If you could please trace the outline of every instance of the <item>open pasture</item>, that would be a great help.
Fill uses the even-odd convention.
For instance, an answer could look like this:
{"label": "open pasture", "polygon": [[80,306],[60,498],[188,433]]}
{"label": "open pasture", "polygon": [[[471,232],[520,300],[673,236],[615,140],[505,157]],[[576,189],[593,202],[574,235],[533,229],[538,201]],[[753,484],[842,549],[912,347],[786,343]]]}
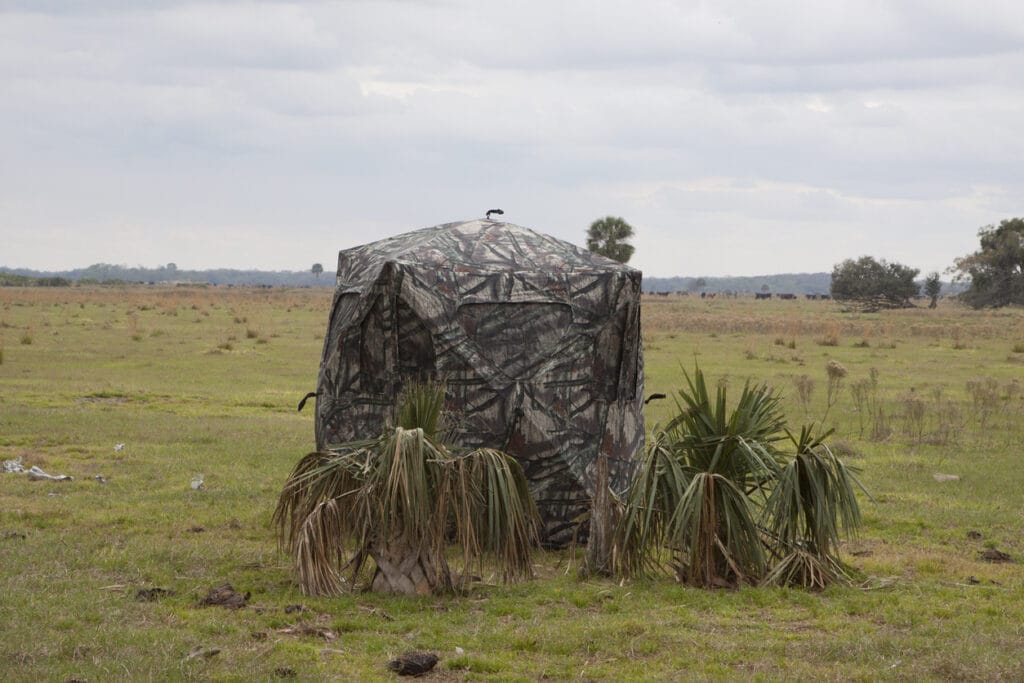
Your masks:
{"label": "open pasture", "polygon": [[[696,361],[710,377],[738,388],[747,380],[768,382],[781,392],[792,424],[815,420],[835,428],[834,449],[856,467],[872,498],[860,497],[866,525],[846,546],[845,559],[858,571],[858,585],[813,593],[788,589],[697,590],[676,585],[666,577],[623,583],[576,579],[577,557],[568,551],[538,554],[536,581],[504,587],[487,576],[465,596],[409,600],[355,592],[338,598],[305,598],[293,585],[269,521],[281,484],[297,459],[313,446],[312,411],[295,412],[297,400],[314,387],[331,294],[329,289],[122,288],[0,289],[0,458],[74,477],[73,481],[31,481],[25,474],[0,474],[0,669],[4,680],[381,680],[394,678],[383,663],[408,649],[432,650],[442,657],[430,680],[944,679],[1024,679],[1024,467],[1024,310],[970,311],[953,305],[869,314],[843,313],[835,302],[645,297],[643,315],[647,392],[673,392]],[[244,610],[197,606],[209,589],[226,582],[251,596]],[[649,404],[648,426],[670,415],[671,399]],[[1006,551],[1013,563],[986,562],[985,550]]]}

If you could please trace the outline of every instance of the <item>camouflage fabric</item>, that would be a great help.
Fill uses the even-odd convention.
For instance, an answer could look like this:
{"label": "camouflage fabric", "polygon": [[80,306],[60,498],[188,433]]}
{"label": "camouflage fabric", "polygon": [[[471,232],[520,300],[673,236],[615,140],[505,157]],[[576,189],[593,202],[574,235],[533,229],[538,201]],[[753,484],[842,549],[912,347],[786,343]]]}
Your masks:
{"label": "camouflage fabric", "polygon": [[555,545],[570,540],[577,516],[588,510],[598,454],[608,456],[613,488],[624,489],[632,471],[633,457],[643,449],[643,370],[640,325],[641,272],[530,229],[499,221],[474,220],[423,229],[340,252],[335,292],[317,385],[316,441],[319,449],[376,434],[391,419],[397,396],[409,380],[442,379],[447,385],[447,405],[461,417],[456,439],[465,447],[495,447],[515,455],[523,466],[544,521],[546,541]]}

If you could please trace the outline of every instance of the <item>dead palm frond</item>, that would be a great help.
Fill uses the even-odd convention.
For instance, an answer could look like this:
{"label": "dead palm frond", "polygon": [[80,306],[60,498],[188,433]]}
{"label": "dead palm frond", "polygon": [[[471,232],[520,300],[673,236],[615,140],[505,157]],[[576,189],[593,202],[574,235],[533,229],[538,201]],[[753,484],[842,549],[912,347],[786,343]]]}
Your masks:
{"label": "dead palm frond", "polygon": [[373,589],[390,592],[423,593],[447,590],[454,586],[445,555],[450,539],[462,547],[463,572],[486,554],[496,557],[504,580],[529,577],[531,552],[537,540],[537,513],[520,466],[511,456],[488,448],[459,454],[434,438],[428,430],[437,430],[444,389],[436,385],[407,392],[398,411],[400,426],[388,429],[376,440],[354,442],[326,452],[311,453],[300,460],[287,481],[273,516],[284,545],[292,555],[300,587],[309,594],[335,594],[343,589],[342,571],[350,569],[353,581],[368,559],[374,561]]}
{"label": "dead palm frond", "polygon": [[778,559],[764,578],[762,583],[767,585],[800,587],[819,590],[837,582],[847,583],[850,579],[845,567],[837,560],[829,556],[824,556],[799,548],[793,548],[789,553]]}

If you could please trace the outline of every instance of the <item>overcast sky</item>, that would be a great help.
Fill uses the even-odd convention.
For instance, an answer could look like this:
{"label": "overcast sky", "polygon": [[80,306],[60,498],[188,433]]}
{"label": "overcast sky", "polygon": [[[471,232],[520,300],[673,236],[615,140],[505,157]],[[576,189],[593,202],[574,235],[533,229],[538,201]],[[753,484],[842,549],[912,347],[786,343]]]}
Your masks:
{"label": "overcast sky", "polygon": [[306,269],[317,261],[333,272],[338,250],[428,225],[483,216],[486,209],[502,207],[508,220],[582,245],[588,223],[604,215],[622,216],[636,228],[634,265],[653,276],[740,275],[824,271],[845,258],[871,254],[930,272],[977,248],[977,228],[1024,213],[1024,1],[1004,1],[619,2],[567,1],[177,2],[173,0],[0,0],[0,265],[50,270],[104,262],[152,267],[174,261],[180,268]]}

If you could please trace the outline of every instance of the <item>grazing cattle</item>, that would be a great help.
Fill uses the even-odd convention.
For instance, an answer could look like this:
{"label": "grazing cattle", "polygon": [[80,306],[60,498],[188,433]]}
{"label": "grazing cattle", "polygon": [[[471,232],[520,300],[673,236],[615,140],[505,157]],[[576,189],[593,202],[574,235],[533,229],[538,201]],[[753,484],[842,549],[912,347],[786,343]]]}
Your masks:
{"label": "grazing cattle", "polygon": [[795,294],[789,293],[782,293],[777,295],[779,299],[788,300],[794,300],[797,298]]}
{"label": "grazing cattle", "polygon": [[769,292],[755,292],[755,300],[767,299],[771,299],[773,295]]}
{"label": "grazing cattle", "polygon": [[818,296],[820,296],[820,299],[825,300],[830,300],[831,298],[830,294],[822,294]]}

